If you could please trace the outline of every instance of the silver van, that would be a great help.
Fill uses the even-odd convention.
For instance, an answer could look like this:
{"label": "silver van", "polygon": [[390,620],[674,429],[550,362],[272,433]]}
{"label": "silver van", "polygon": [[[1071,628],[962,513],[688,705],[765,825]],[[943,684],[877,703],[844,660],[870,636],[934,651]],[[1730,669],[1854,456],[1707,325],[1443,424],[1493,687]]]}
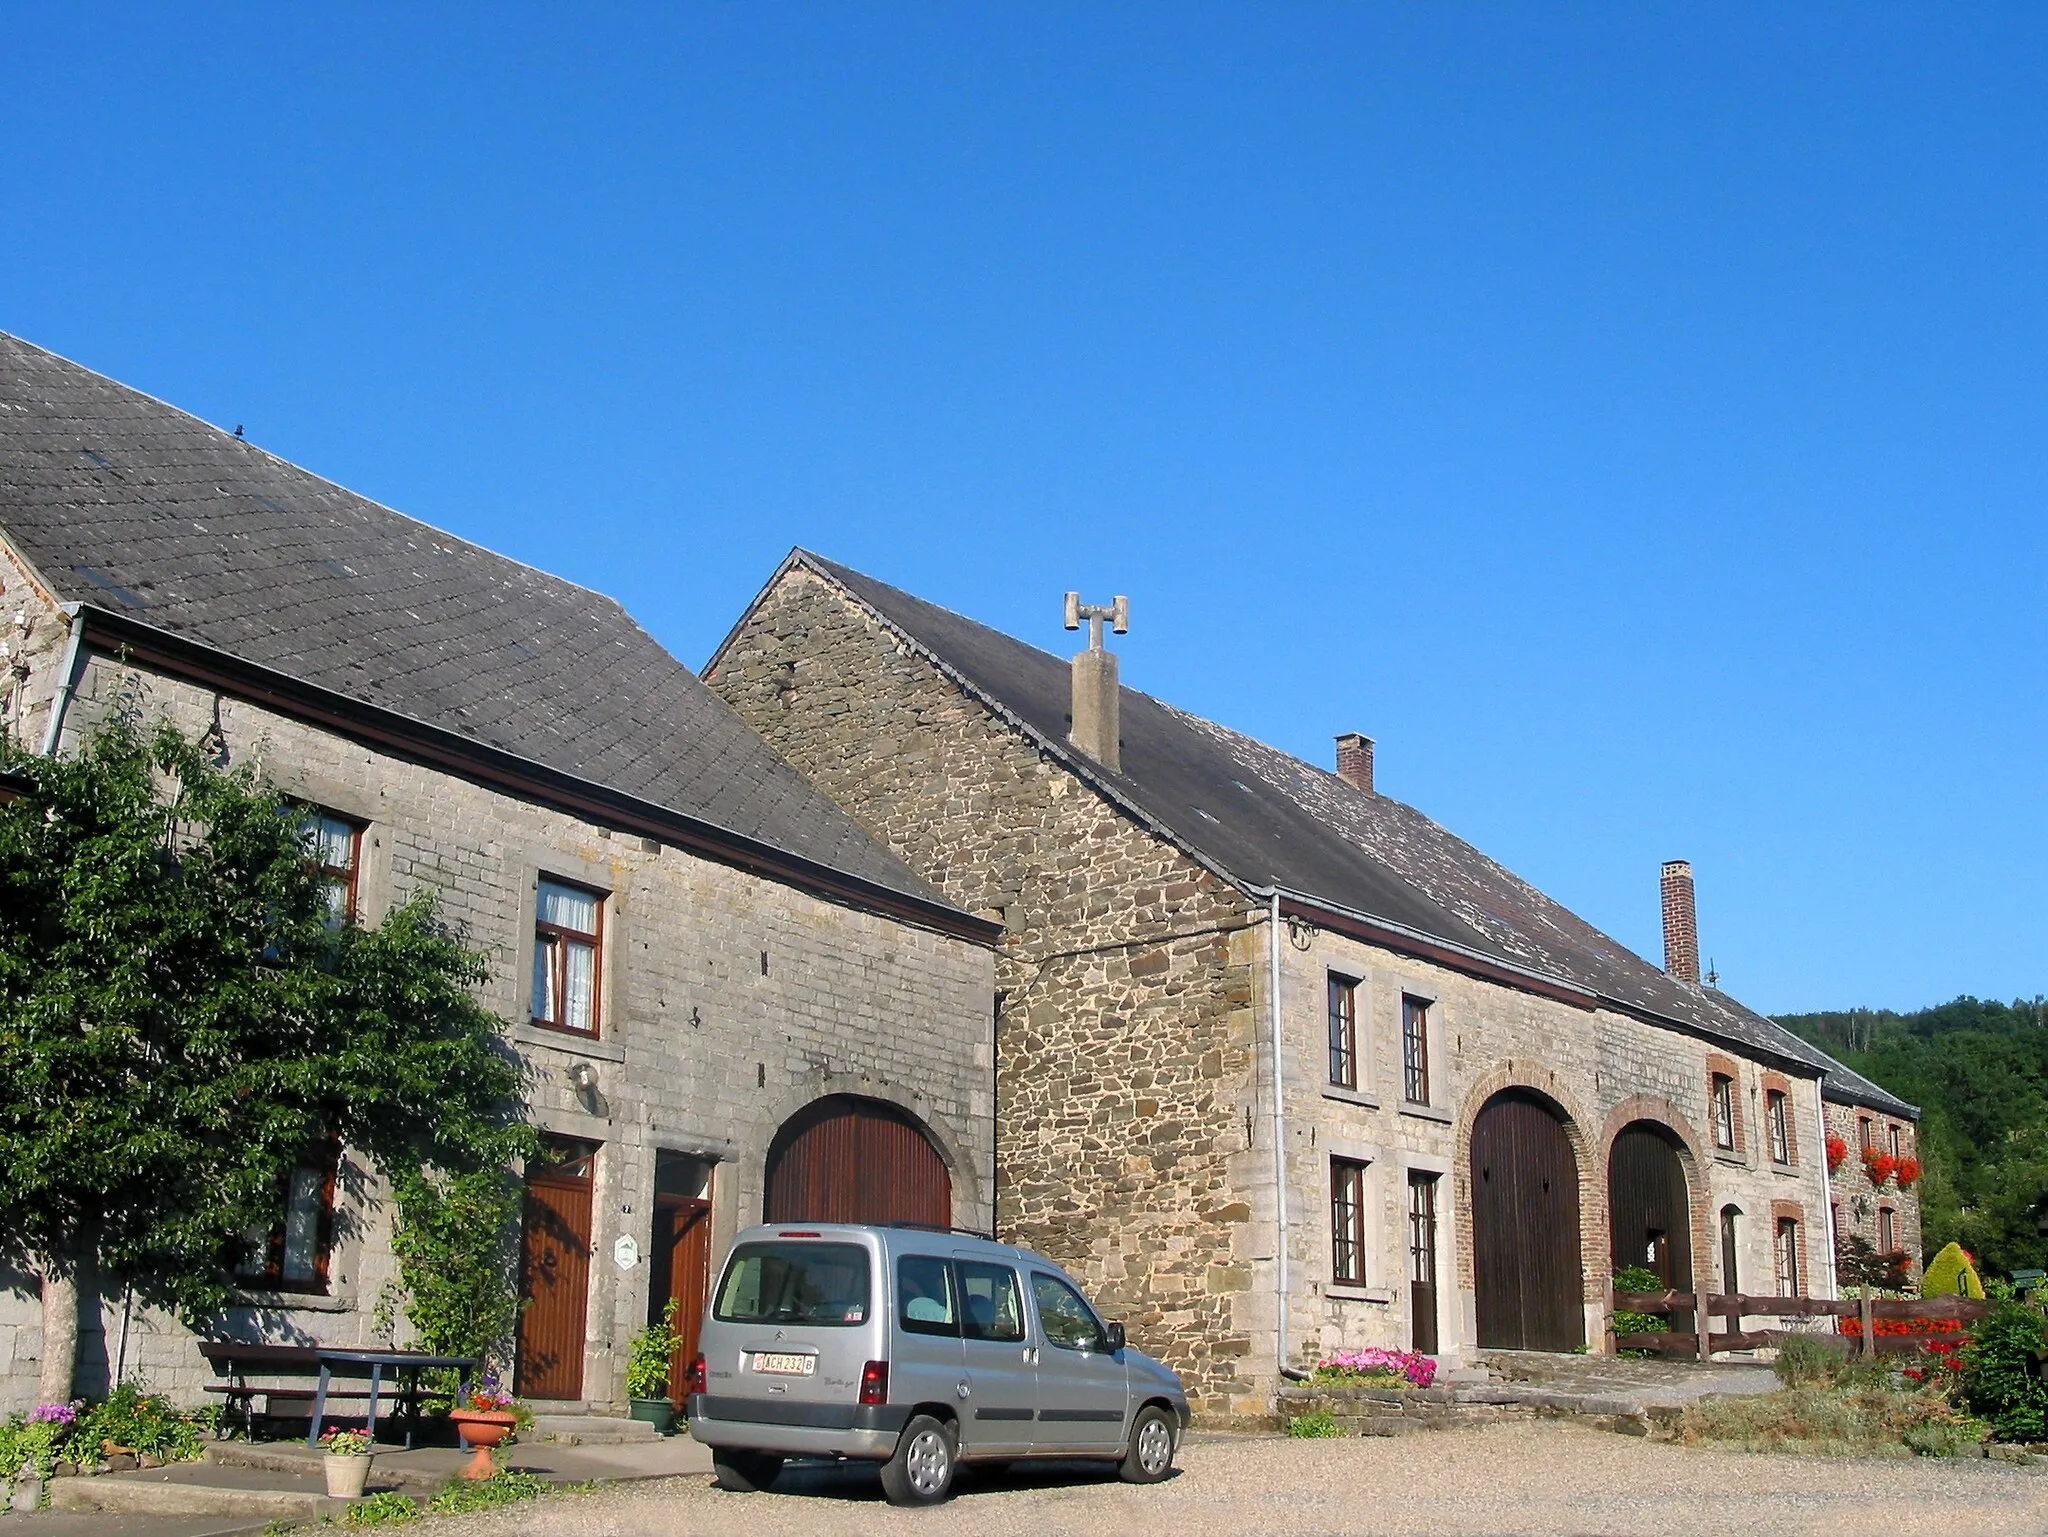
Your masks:
{"label": "silver van", "polygon": [[791,1458],[864,1459],[881,1463],[884,1492],[894,1504],[931,1504],[947,1497],[958,1464],[1046,1457],[1112,1459],[1126,1480],[1150,1484],[1166,1477],[1190,1412],[1175,1372],[1126,1344],[1121,1323],[1103,1323],[1066,1272],[1036,1253],[970,1235],[911,1227],[821,1224],[760,1225],[739,1234],[717,1284],[692,1366],[686,1409],[691,1435],[711,1449],[720,1486],[742,1492],[766,1488]]}

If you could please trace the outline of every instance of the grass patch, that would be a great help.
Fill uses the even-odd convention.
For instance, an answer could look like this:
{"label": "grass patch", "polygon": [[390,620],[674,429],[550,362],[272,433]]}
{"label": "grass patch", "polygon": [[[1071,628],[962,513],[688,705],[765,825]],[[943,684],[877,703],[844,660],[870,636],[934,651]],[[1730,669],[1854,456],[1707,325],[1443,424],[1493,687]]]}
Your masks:
{"label": "grass patch", "polygon": [[1872,1385],[1831,1385],[1807,1383],[1763,1395],[1707,1398],[1687,1408],[1677,1427],[1678,1438],[1686,1444],[1720,1444],[1747,1450],[1858,1457],[1953,1456],[1984,1441],[1990,1427],[1954,1409],[1939,1393]]}
{"label": "grass patch", "polygon": [[547,1480],[537,1475],[507,1468],[499,1470],[488,1479],[472,1480],[457,1478],[430,1501],[429,1509],[436,1514],[461,1514],[482,1511],[535,1498],[548,1492],[551,1486]]}
{"label": "grass patch", "polygon": [[419,1523],[423,1519],[419,1505],[414,1499],[394,1491],[385,1491],[366,1497],[349,1509],[340,1523],[344,1528],[366,1528],[387,1525],[404,1525]]}
{"label": "grass patch", "polygon": [[1305,1439],[1341,1438],[1345,1433],[1328,1411],[1319,1410],[1293,1417],[1288,1422],[1287,1431],[1288,1437]]}

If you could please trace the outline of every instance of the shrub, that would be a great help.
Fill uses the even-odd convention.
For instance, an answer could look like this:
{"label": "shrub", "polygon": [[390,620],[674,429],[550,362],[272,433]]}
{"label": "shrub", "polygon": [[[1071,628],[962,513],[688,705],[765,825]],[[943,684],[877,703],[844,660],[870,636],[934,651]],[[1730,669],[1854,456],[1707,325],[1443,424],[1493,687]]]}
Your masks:
{"label": "shrub", "polygon": [[459,1514],[485,1510],[537,1497],[549,1491],[549,1482],[540,1476],[515,1469],[501,1469],[489,1478],[477,1480],[456,1479],[430,1501],[430,1510],[436,1514]]}
{"label": "shrub", "polygon": [[2020,1303],[2005,1303],[1977,1326],[1974,1336],[1959,1355],[1964,1394],[1971,1408],[1989,1420],[2000,1440],[2032,1442],[2048,1438],[2048,1385],[2040,1378],[2040,1360],[2048,1350],[2048,1320],[2032,1308]]}
{"label": "shrub", "polygon": [[1929,1262],[1923,1275],[1920,1289],[1923,1296],[1960,1295],[1981,1300],[1985,1295],[1981,1280],[1969,1255],[1955,1242],[1950,1242]]}
{"label": "shrub", "polygon": [[650,1324],[633,1338],[629,1351],[626,1384],[629,1397],[644,1400],[659,1398],[667,1394],[673,1354],[684,1344],[674,1327],[680,1301],[670,1297],[659,1322]]}
{"label": "shrub", "polygon": [[1380,1347],[1366,1347],[1358,1350],[1341,1351],[1318,1361],[1311,1379],[1319,1383],[1427,1387],[1433,1383],[1437,1365],[1433,1358],[1414,1351]]}
{"label": "shrub", "polygon": [[1780,1344],[1774,1368],[1779,1380],[1788,1387],[1832,1384],[1837,1381],[1848,1361],[1848,1351],[1838,1340],[1822,1335],[1793,1334]]}
{"label": "shrub", "polygon": [[1287,1433],[1291,1438],[1313,1439],[1336,1438],[1344,1436],[1345,1432],[1336,1422],[1333,1416],[1326,1410],[1319,1410],[1306,1414],[1294,1417],[1288,1422]]}
{"label": "shrub", "polygon": [[410,1497],[391,1491],[385,1491],[368,1496],[352,1506],[340,1522],[344,1528],[363,1528],[384,1525],[402,1525],[419,1523],[422,1517],[418,1503]]}
{"label": "shrub", "polygon": [[1925,1390],[1905,1391],[1875,1386],[1850,1388],[1807,1385],[1756,1396],[1708,1397],[1687,1408],[1679,1423],[1678,1436],[1690,1445],[1706,1441],[1737,1445],[1745,1450],[1855,1456],[1949,1455],[1983,1440],[1987,1426],[1955,1410],[1940,1393]]}

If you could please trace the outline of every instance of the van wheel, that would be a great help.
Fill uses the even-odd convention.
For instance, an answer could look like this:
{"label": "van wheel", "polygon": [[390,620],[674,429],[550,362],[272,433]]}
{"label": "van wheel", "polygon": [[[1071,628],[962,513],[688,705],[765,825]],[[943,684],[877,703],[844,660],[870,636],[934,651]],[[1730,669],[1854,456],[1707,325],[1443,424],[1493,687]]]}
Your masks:
{"label": "van wheel", "polygon": [[1168,1414],[1156,1404],[1142,1409],[1134,1423],[1128,1452],[1119,1466],[1119,1475],[1124,1481],[1143,1484],[1160,1482],[1171,1471],[1174,1449],[1174,1430]]}
{"label": "van wheel", "polygon": [[913,1417],[904,1429],[895,1453],[882,1467],[881,1479],[885,1495],[891,1504],[910,1506],[936,1504],[948,1497],[956,1469],[956,1445],[952,1429],[941,1421],[925,1414]]}
{"label": "van wheel", "polygon": [[734,1449],[712,1448],[712,1457],[717,1486],[730,1492],[751,1493],[764,1491],[774,1483],[783,1468],[784,1458],[780,1455]]}

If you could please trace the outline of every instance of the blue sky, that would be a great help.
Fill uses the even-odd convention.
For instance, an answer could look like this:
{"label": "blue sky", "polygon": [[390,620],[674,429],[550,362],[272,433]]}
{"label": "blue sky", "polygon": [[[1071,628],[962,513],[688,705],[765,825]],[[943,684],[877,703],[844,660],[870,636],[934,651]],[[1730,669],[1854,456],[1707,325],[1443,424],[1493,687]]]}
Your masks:
{"label": "blue sky", "polygon": [[1325,763],[1341,730],[1376,736],[1382,783],[1653,958],[1661,858],[1697,866],[1703,946],[1738,996],[1772,1011],[2036,993],[2046,988],[2042,491],[2048,463],[2048,13],[2032,6],[771,6],[120,9],[11,4],[0,61],[0,324],[415,515],[618,596],[685,661],[698,666],[790,546],[801,543],[1057,651],[1061,592],[1132,597],[1125,681]]}

